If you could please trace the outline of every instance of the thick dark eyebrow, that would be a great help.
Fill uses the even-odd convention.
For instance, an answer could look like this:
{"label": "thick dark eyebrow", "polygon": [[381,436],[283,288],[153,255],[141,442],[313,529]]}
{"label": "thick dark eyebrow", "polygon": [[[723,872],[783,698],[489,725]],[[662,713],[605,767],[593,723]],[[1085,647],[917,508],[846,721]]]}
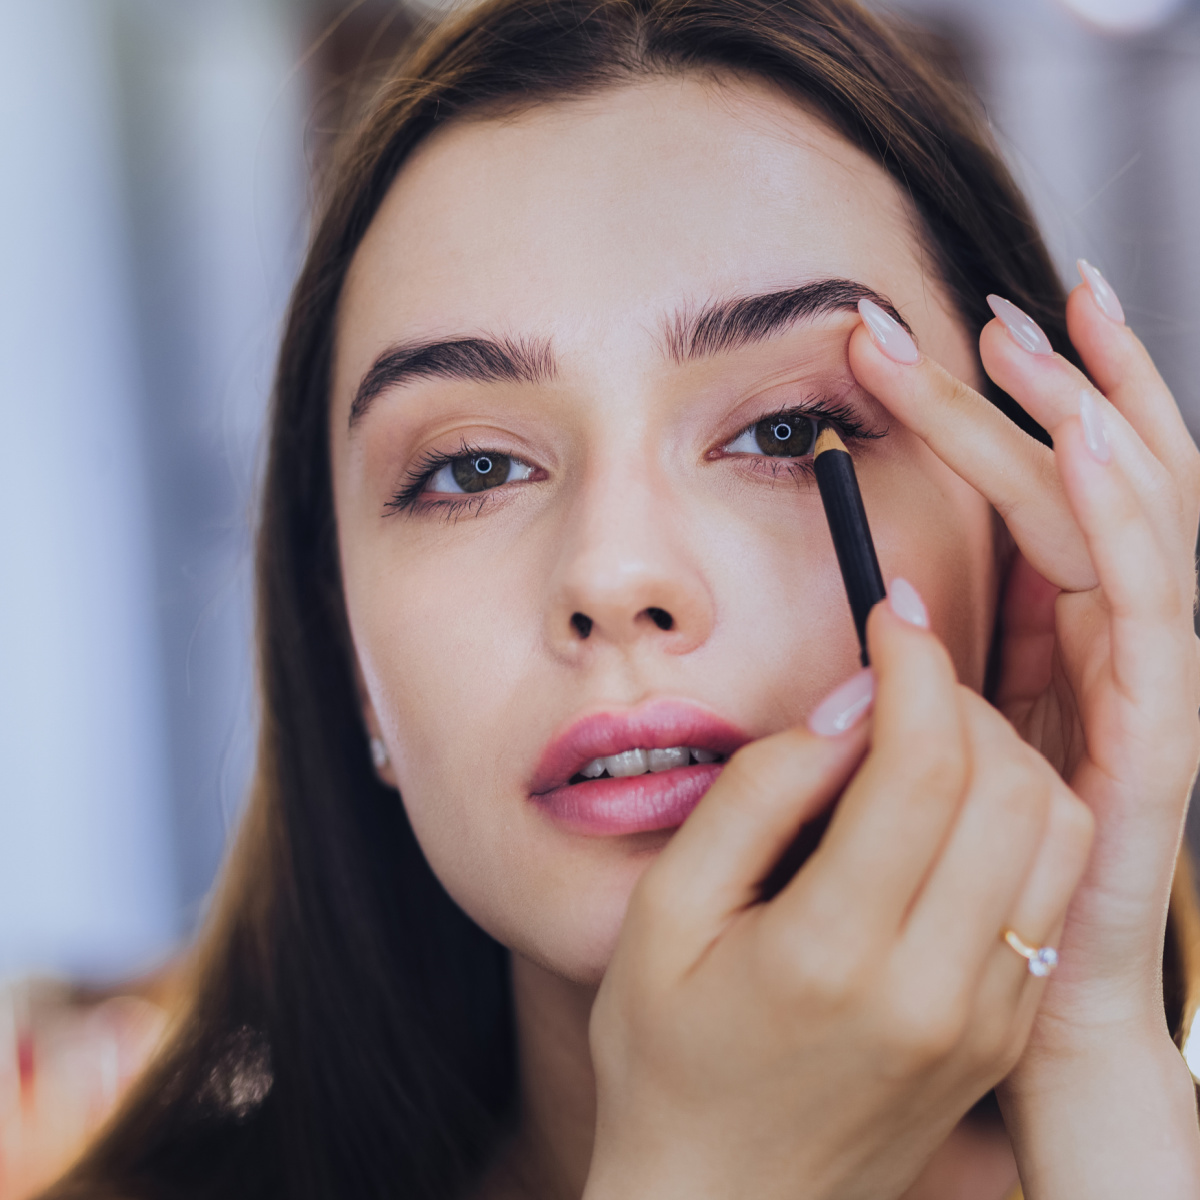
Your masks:
{"label": "thick dark eyebrow", "polygon": [[378,357],[361,380],[350,409],[349,424],[351,428],[363,418],[373,401],[385,390],[413,379],[437,377],[486,383],[505,382],[541,383],[554,377],[556,368],[549,342],[471,337],[402,344],[390,348]]}
{"label": "thick dark eyebrow", "polygon": [[[774,336],[800,321],[833,312],[856,310],[859,299],[871,298],[908,330],[908,325],[887,297],[856,281],[835,278],[812,281],[793,288],[711,302],[698,310],[681,310],[663,321],[663,338],[667,356],[679,363],[728,352]],[[542,383],[553,378],[557,369],[549,341],[481,336],[399,344],[383,352],[362,377],[350,409],[349,425],[352,429],[365,415],[374,400],[384,391],[413,379],[436,377],[485,383],[508,382]]]}
{"label": "thick dark eyebrow", "polygon": [[878,304],[903,326],[910,329],[889,299],[863,284],[849,279],[832,278],[813,281],[788,289],[712,302],[697,310],[682,310],[664,322],[663,339],[668,356],[679,363],[727,352],[770,338],[799,321],[838,311],[855,311],[860,299],[867,298]]}

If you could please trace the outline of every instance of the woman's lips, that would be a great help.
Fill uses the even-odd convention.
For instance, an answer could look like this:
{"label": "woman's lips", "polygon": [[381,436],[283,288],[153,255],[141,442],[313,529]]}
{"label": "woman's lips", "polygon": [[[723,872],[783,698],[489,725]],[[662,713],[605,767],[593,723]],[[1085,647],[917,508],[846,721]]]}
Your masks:
{"label": "woman's lips", "polygon": [[742,730],[693,703],[675,700],[655,700],[623,712],[601,712],[578,719],[549,743],[541,758],[530,787],[531,799],[558,823],[576,832],[607,836],[672,828],[681,824],[720,773],[722,763],[697,764],[629,777],[588,780],[573,784],[569,782],[589,761],[638,747],[647,750],[694,746],[726,758],[750,739]]}

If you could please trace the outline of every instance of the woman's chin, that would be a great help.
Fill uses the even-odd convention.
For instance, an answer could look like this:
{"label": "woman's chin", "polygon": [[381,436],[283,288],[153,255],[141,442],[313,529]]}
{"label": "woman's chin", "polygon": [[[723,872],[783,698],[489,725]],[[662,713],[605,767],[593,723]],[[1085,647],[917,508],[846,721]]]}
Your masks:
{"label": "woman's chin", "polygon": [[553,893],[532,904],[527,911],[538,913],[537,928],[511,929],[511,936],[500,938],[514,951],[552,973],[575,984],[598,987],[615,951],[631,896],[640,878],[668,841],[673,831],[661,830],[606,840],[603,862],[593,853],[565,868]]}

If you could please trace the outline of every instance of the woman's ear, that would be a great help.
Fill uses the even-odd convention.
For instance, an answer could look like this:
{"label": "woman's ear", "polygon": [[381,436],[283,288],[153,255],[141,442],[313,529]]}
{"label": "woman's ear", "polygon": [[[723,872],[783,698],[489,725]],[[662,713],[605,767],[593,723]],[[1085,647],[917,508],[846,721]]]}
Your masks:
{"label": "woman's ear", "polygon": [[385,739],[372,701],[368,693],[356,654],[353,660],[355,684],[364,725],[368,736],[366,751],[369,755],[378,778],[389,787],[398,788],[392,765],[390,750]]}

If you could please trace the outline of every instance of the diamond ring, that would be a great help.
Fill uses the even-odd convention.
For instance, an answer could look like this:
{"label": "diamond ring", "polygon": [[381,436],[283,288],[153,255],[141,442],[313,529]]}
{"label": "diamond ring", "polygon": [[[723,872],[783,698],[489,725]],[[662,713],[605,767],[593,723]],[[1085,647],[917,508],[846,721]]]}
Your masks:
{"label": "diamond ring", "polygon": [[1047,977],[1058,965],[1059,959],[1057,951],[1052,946],[1033,947],[1024,942],[1013,930],[1009,929],[1003,935],[1005,942],[1017,953],[1026,959],[1029,973],[1037,977]]}

